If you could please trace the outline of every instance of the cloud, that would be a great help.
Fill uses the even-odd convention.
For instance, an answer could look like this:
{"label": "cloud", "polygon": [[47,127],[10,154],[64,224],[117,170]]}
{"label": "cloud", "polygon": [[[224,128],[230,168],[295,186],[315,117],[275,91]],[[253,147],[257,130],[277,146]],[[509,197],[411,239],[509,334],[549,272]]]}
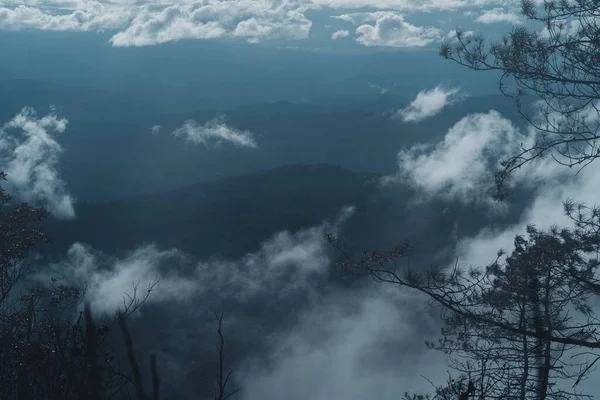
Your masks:
{"label": "cloud", "polygon": [[241,38],[253,43],[274,38],[302,39],[307,38],[313,23],[304,16],[304,8],[291,2],[284,2],[278,5],[271,2],[259,0],[240,0],[236,1],[215,1],[187,4],[173,4],[159,10],[149,7],[141,9],[131,21],[127,28],[115,34],[109,41],[115,46],[139,46],[154,45],[184,39],[212,39],[224,37]]}
{"label": "cloud", "polygon": [[411,103],[405,108],[400,110],[393,116],[396,118],[400,118],[405,122],[419,122],[431,117],[441,112],[443,108],[460,100],[457,94],[461,91],[457,88],[447,89],[437,85],[434,89],[421,91]]}
{"label": "cloud", "polygon": [[[384,178],[383,183],[401,182],[412,186],[419,192],[419,200],[429,200],[436,198],[460,201],[465,204],[475,204],[493,206],[494,211],[499,208],[491,200],[489,191],[494,182],[494,173],[500,166],[499,161],[517,153],[523,148],[531,148],[537,140],[550,140],[530,125],[520,128],[496,111],[492,110],[486,113],[471,114],[464,117],[449,129],[442,140],[437,144],[425,143],[417,144],[401,150],[398,155],[399,170],[395,175]],[[520,217],[518,223],[508,227],[485,227],[475,236],[461,239],[455,250],[456,256],[468,265],[485,265],[492,261],[497,251],[502,248],[510,252],[513,248],[514,235],[524,232],[528,223],[546,229],[553,225],[572,227],[572,222],[563,213],[562,202],[569,198],[595,205],[600,192],[596,183],[600,178],[600,163],[592,163],[580,172],[564,167],[554,160],[563,157],[556,151],[543,158],[539,158],[512,172],[508,185],[513,189],[518,188],[530,192],[529,203],[519,205]],[[600,126],[600,115],[596,110],[598,104],[591,104],[582,111],[589,129]],[[553,112],[546,117],[559,127],[569,122],[559,112]],[[532,110],[539,115],[533,119],[542,127],[545,117],[539,108],[544,102],[532,103]]]}
{"label": "cloud", "polygon": [[160,125],[154,125],[151,129],[151,133],[154,135],[158,135],[160,132],[162,128],[162,126]]}
{"label": "cloud", "polygon": [[383,10],[406,11],[421,11],[425,12],[440,11],[453,11],[466,8],[480,7],[486,5],[500,5],[504,4],[504,0],[312,0],[310,3],[316,6],[337,9],[356,9],[373,8]]}
{"label": "cloud", "polygon": [[[492,110],[486,113],[468,114],[449,129],[441,142],[434,144],[421,143],[401,150],[398,154],[399,170],[395,175],[383,178],[383,184],[402,182],[418,189],[421,200],[430,200],[436,198],[459,201],[465,204],[477,204],[491,207],[495,210],[505,209],[492,201],[491,194],[495,173],[500,166],[500,161],[516,153],[523,147],[530,148],[539,137],[538,132],[530,127],[523,132],[509,120],[496,111]],[[568,178],[573,172],[560,166],[550,157],[535,160],[524,167],[513,172],[511,179],[506,183],[511,188],[516,188],[535,190],[543,183],[553,187]]]}
{"label": "cloud", "polygon": [[201,144],[207,147],[218,146],[224,142],[226,142],[238,147],[259,148],[251,131],[244,131],[230,127],[225,122],[225,117],[221,116],[213,119],[199,126],[194,120],[187,120],[183,125],[172,132],[172,135],[184,138],[186,142],[189,142],[196,145]]}
{"label": "cloud", "polygon": [[349,30],[338,30],[334,32],[333,32],[331,36],[331,39],[334,40],[341,38],[345,38],[349,36],[350,34]]}
{"label": "cloud", "polygon": [[196,276],[207,282],[206,291],[218,289],[220,293],[243,302],[252,297],[258,297],[266,295],[273,300],[291,295],[295,293],[312,291],[314,280],[323,277],[330,265],[330,247],[325,238],[325,233],[339,231],[344,223],[354,214],[355,208],[350,206],[344,208],[339,214],[334,222],[329,222],[293,233],[286,231],[279,232],[263,243],[258,251],[249,254],[241,259],[234,261],[211,260],[198,263],[196,270]]}
{"label": "cloud", "polygon": [[75,217],[74,202],[72,196],[66,191],[65,182],[59,177],[58,167],[60,155],[63,150],[52,134],[62,133],[66,130],[67,120],[63,118],[58,118],[53,111],[42,117],[38,117],[33,109],[26,107],[10,121],[0,127],[0,156],[1,168],[7,175],[9,191],[22,200],[36,205],[43,206],[57,218],[71,219]]}
{"label": "cloud", "polygon": [[513,12],[509,12],[501,8],[494,8],[489,10],[484,11],[481,15],[476,18],[476,21],[481,23],[488,24],[494,23],[505,22],[517,25],[522,23],[521,17]]}
{"label": "cloud", "polygon": [[187,2],[173,1],[123,3],[91,1],[40,2],[0,7],[0,29],[9,30],[18,30],[27,29],[61,31],[117,31],[109,40],[112,45],[120,47],[153,45],[186,39],[212,39],[226,37],[242,38],[252,42],[282,37],[293,39],[302,39],[307,37],[313,23],[304,16],[306,5],[288,1],[276,3],[265,0],[245,0],[225,1],[219,0]]}
{"label": "cloud", "polygon": [[573,228],[573,222],[563,213],[562,202],[570,198],[578,201],[582,201],[589,205],[595,205],[600,195],[600,189],[597,184],[600,179],[600,163],[592,163],[578,174],[557,164],[551,158],[534,168],[524,167],[517,178],[521,183],[526,175],[538,176],[536,189],[530,203],[526,205],[520,217],[519,222],[504,229],[484,228],[475,236],[462,239],[456,250],[456,255],[467,264],[482,265],[491,262],[494,254],[501,248],[509,252],[514,249],[514,239],[515,235],[524,233],[527,225],[532,224],[543,229],[548,229],[554,225],[561,227]]}
{"label": "cloud", "polygon": [[[149,312],[144,323],[157,325],[157,335],[162,336],[160,357],[166,383],[174,385],[196,367],[188,361],[202,356],[197,348],[210,349],[202,345],[190,346],[212,327],[202,322],[210,309],[227,310],[226,330],[234,347],[242,341],[257,338],[267,346],[260,357],[236,361],[235,383],[243,399],[276,399],[284,396],[291,399],[325,399],[335,397],[357,400],[373,396],[383,400],[400,398],[405,391],[430,392],[429,384],[421,375],[438,383],[446,379],[443,353],[426,350],[424,340],[436,338],[439,332],[438,319],[425,298],[413,292],[390,286],[369,283],[360,287],[341,289],[327,280],[333,256],[324,236],[325,232],[339,230],[355,210],[347,206],[333,221],[296,232],[280,232],[267,239],[256,251],[236,260],[196,260],[175,249],[162,250],[153,245],[143,246],[121,257],[109,256],[82,244],[74,244],[63,261],[44,268],[38,279],[48,280],[52,276],[87,286],[86,295],[95,313],[111,313],[122,304],[123,293],[132,291],[132,283],[140,282],[139,293],[143,295],[148,283],[160,279],[158,288],[148,298],[148,305],[165,306],[155,309],[174,317],[158,323],[150,322],[156,315]],[[245,316],[245,307],[260,315],[262,307],[273,317],[258,325],[254,317]],[[146,316],[144,307],[138,316]]]}
{"label": "cloud", "polygon": [[241,398],[272,400],[284,397],[291,400],[311,399],[318,400],[333,399],[357,400],[371,398],[386,400],[400,399],[406,391],[426,393],[431,391],[429,384],[422,376],[437,382],[445,380],[444,354],[426,350],[425,339],[433,339],[439,332],[436,319],[432,315],[426,299],[410,291],[390,286],[375,284],[363,289],[355,289],[351,292],[332,292],[299,316],[297,324],[288,331],[277,334],[270,340],[266,360],[258,359],[247,360],[239,369],[236,380],[241,383]]}
{"label": "cloud", "polygon": [[73,244],[62,261],[46,266],[33,278],[38,281],[49,281],[51,276],[65,282],[86,288],[85,295],[94,311],[100,313],[112,313],[122,306],[124,297],[132,295],[134,285],[138,284],[138,296],[144,296],[149,287],[158,281],[158,285],[148,299],[149,303],[187,302],[200,296],[213,302],[225,299],[232,299],[244,303],[251,299],[267,296],[274,302],[299,293],[311,293],[314,289],[314,281],[326,276],[330,263],[329,246],[325,238],[325,232],[336,232],[354,213],[354,207],[345,207],[333,222],[329,222],[293,233],[286,231],[279,232],[263,242],[259,249],[237,260],[196,260],[177,249],[163,250],[152,244],[142,246],[119,258],[106,255],[82,243]]}
{"label": "cloud", "polygon": [[[510,182],[511,186],[525,188],[531,191],[530,202],[522,206],[522,212],[518,223],[503,229],[486,227],[473,237],[463,239],[456,250],[456,255],[469,264],[483,265],[491,261],[490,257],[500,248],[510,252],[513,248],[514,235],[524,233],[527,225],[532,224],[546,230],[554,225],[562,227],[572,227],[572,221],[563,213],[562,202],[569,198],[587,203],[589,205],[595,205],[600,194],[597,183],[600,178],[600,163],[595,162],[580,171],[567,168],[555,161],[555,158],[561,160],[561,155],[555,151],[552,155],[529,163],[513,172]],[[498,123],[506,126],[504,144],[500,143],[492,146],[490,141],[482,153],[491,159],[504,158],[522,147],[529,148],[540,135],[532,125],[527,126],[524,134],[514,127],[509,128],[506,120]],[[586,115],[587,128],[599,127],[600,123],[600,114],[596,111],[598,104],[591,104],[582,110],[582,115]],[[547,115],[548,119],[558,126],[566,122],[564,116],[557,112]],[[480,172],[480,179],[492,179],[491,174],[483,168],[477,168]],[[542,102],[533,103],[533,109],[541,114],[539,107]],[[538,115],[535,119],[538,124],[545,119],[545,115]]]}
{"label": "cloud", "polygon": [[503,117],[496,110],[486,113],[472,114],[463,118],[448,130],[443,141],[437,144],[417,144],[398,153],[399,172],[385,181],[401,181],[417,188],[426,199],[438,197],[457,199],[466,203],[482,203],[486,204],[490,202],[489,193],[486,189],[493,183],[493,174],[499,161],[518,147],[520,143],[527,142],[528,138],[521,134],[511,121]]}
{"label": "cloud", "polygon": [[162,250],[153,245],[143,246],[129,253],[120,259],[106,255],[82,243],[74,243],[68,251],[65,259],[58,263],[52,264],[39,275],[35,279],[48,281],[49,275],[63,282],[86,288],[85,297],[90,304],[94,312],[111,314],[123,306],[123,302],[127,295],[134,296],[134,286],[138,287],[136,298],[141,299],[152,285],[160,280],[157,290],[148,298],[148,302],[175,301],[181,301],[186,299],[197,290],[195,283],[182,275],[178,275],[176,270],[170,270],[169,266],[177,265],[181,267],[187,261],[185,255],[176,249]]}
{"label": "cloud", "polygon": [[375,22],[379,19],[389,15],[402,15],[398,13],[393,11],[374,11],[372,12],[361,12],[351,13],[333,16],[331,18],[351,23],[355,25],[361,25],[370,22]]}
{"label": "cloud", "polygon": [[[457,34],[457,30],[455,29],[451,29],[446,36],[449,39],[455,39]],[[462,36],[466,38],[474,35],[474,31],[467,30],[463,30],[465,31],[462,31]]]}
{"label": "cloud", "polygon": [[53,14],[49,8],[21,4],[13,8],[2,7],[0,2],[0,29],[7,30],[19,30],[28,29],[54,31],[98,31],[119,29],[127,24],[131,12],[125,8],[109,6],[96,1],[76,3],[75,9],[60,10]]}
{"label": "cloud", "polygon": [[[395,12],[385,11],[378,12],[346,14],[335,17],[356,24],[361,24],[356,28],[357,42],[365,46],[370,47],[380,46],[400,48],[421,47],[429,44],[440,39],[442,31],[433,27],[419,27],[406,22],[401,14]],[[374,22],[374,25],[369,24],[368,22]]]}
{"label": "cloud", "polygon": [[[390,14],[409,11],[415,12],[448,11],[486,6],[503,6],[502,0],[325,0],[284,0],[275,2],[267,0],[172,0],[121,2],[97,0],[9,0],[0,3],[0,29],[6,30],[107,31],[113,33],[109,43],[119,47],[156,45],[186,39],[196,39],[239,38],[251,43],[274,39],[304,40],[309,37],[313,22],[307,17],[307,13],[328,9],[360,10],[367,8]],[[435,28],[416,27],[401,21],[401,16],[387,17],[370,29],[368,24],[361,28],[364,38],[362,44],[402,47],[421,46],[424,41],[428,42],[439,33]],[[406,41],[399,40],[402,35],[410,36]],[[386,39],[386,35],[396,36],[396,39]]]}

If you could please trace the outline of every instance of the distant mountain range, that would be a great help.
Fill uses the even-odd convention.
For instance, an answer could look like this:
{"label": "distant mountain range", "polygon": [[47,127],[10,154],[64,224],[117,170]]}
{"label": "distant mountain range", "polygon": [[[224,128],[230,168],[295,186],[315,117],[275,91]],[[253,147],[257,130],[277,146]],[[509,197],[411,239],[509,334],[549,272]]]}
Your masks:
{"label": "distant mountain range", "polygon": [[476,95],[496,93],[496,73],[476,73],[440,57],[436,51],[388,51],[382,48],[364,48],[359,51],[316,51],[276,47],[267,43],[251,45],[223,40],[184,40],[156,46],[123,49],[111,47],[108,43],[110,33],[37,32],[27,31],[5,31],[0,38],[0,52],[2,59],[0,66],[0,78],[7,80],[21,79],[73,86],[94,91],[101,90],[118,94],[117,103],[124,98],[133,98],[141,103],[183,108],[236,107],[244,104],[282,100],[295,101],[308,97],[377,92],[369,83],[392,89],[395,82],[410,97],[420,90],[441,83],[461,84]]}
{"label": "distant mountain range", "polygon": [[124,200],[98,204],[82,203],[77,205],[77,219],[73,221],[52,221],[48,229],[55,242],[47,248],[62,254],[75,241],[86,243],[98,249],[112,253],[131,250],[143,244],[153,242],[167,248],[176,247],[199,257],[219,256],[233,258],[239,257],[258,248],[260,243],[276,232],[283,230],[296,231],[300,229],[321,224],[326,218],[334,216],[346,205],[364,206],[375,187],[375,175],[347,171],[339,167],[328,165],[293,165],[243,176],[223,179],[218,181],[187,186],[176,190],[154,195],[140,196]]}
{"label": "distant mountain range", "polygon": [[[398,151],[417,142],[435,142],[441,139],[449,127],[469,113],[496,110],[509,117],[517,115],[512,101],[501,96],[474,97],[448,107],[435,117],[417,124],[404,123],[390,118],[389,112],[406,106],[414,94],[403,93],[401,87],[382,95],[367,85],[373,80],[375,86],[385,84],[371,76],[358,76],[347,84],[348,93],[309,98],[296,102],[284,101],[254,104],[229,108],[203,108],[186,96],[175,97],[158,92],[152,96],[134,92],[114,93],[107,91],[21,80],[0,82],[0,118],[7,122],[24,104],[36,107],[42,115],[54,104],[59,115],[69,120],[68,130],[56,138],[64,149],[60,162],[61,173],[70,192],[81,201],[108,201],[139,194],[169,190],[195,182],[208,181],[298,163],[330,163],[352,170],[386,174],[395,172]],[[255,135],[259,149],[236,148],[225,144],[217,149],[195,146],[169,134],[190,118],[201,124],[220,115],[225,115],[227,124],[235,128],[250,131]],[[155,125],[162,125],[161,134],[152,135],[151,128]],[[365,90],[361,93],[352,90],[362,85]]]}
{"label": "distant mountain range", "polygon": [[[121,254],[148,243],[156,243],[162,248],[178,248],[201,259],[213,257],[235,259],[257,250],[262,242],[277,232],[285,230],[292,232],[318,225],[335,217],[344,206],[356,206],[356,213],[344,226],[344,236],[356,249],[375,248],[382,250],[406,239],[415,243],[416,252],[431,262],[459,237],[473,234],[484,225],[494,223],[494,218],[485,209],[457,203],[437,201],[424,204],[414,204],[409,201],[416,195],[409,187],[399,186],[383,189],[377,184],[380,175],[349,171],[338,166],[325,164],[303,165],[298,164],[271,169],[240,176],[186,186],[173,190],[102,203],[80,203],[76,204],[77,218],[71,221],[50,220],[48,230],[54,242],[44,248],[44,252],[61,257],[73,242],[82,242],[110,254]],[[508,216],[503,223],[508,223],[518,217],[518,203],[512,216]]]}

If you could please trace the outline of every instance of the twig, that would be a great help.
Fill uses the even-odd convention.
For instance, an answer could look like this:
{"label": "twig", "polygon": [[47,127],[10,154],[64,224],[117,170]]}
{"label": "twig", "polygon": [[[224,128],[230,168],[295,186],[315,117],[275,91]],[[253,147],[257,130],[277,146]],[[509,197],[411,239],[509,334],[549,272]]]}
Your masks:
{"label": "twig", "polygon": [[218,315],[214,313],[218,323],[217,331],[219,338],[219,343],[216,347],[218,352],[219,368],[217,375],[218,384],[218,388],[215,392],[215,400],[225,400],[233,395],[239,391],[237,389],[226,395],[226,387],[229,381],[231,375],[233,371],[228,372],[225,378],[223,373],[224,367],[224,337],[222,331],[222,324],[223,314]]}

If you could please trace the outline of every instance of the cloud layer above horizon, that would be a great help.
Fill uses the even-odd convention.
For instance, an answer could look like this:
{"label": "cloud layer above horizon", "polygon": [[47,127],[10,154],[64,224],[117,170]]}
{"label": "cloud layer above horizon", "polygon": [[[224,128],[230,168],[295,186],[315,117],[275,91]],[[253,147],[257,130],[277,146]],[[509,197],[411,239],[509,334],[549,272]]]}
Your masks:
{"label": "cloud layer above horizon", "polygon": [[[264,0],[219,0],[199,1],[163,0],[156,2],[111,2],[100,0],[38,0],[34,1],[14,0],[1,0],[0,5],[0,30],[87,31],[112,33],[109,42],[114,46],[119,47],[156,45],[184,39],[208,39],[227,38],[240,39],[252,43],[275,39],[300,40],[309,38],[315,23],[308,17],[316,12],[324,12],[341,19],[362,14],[364,19],[356,25],[354,33],[356,42],[364,46],[407,47],[421,47],[440,40],[444,35],[438,26],[419,26],[407,21],[407,13],[419,13],[436,11],[449,12],[464,10],[476,10],[478,17],[474,21],[484,24],[499,22],[517,23],[512,5],[500,0],[429,0],[425,1],[407,0],[398,1],[386,0],[286,0],[275,2]],[[343,28],[333,39],[348,36]],[[362,12],[367,7],[378,11]],[[349,14],[342,11],[354,11]]]}
{"label": "cloud layer above horizon", "polygon": [[376,11],[378,12],[343,14],[333,18],[351,23],[357,26],[355,31],[357,42],[367,47],[392,47],[399,48],[422,47],[439,40],[443,36],[443,32],[439,29],[432,27],[422,27],[413,25],[405,21],[404,16],[398,12],[392,11]]}

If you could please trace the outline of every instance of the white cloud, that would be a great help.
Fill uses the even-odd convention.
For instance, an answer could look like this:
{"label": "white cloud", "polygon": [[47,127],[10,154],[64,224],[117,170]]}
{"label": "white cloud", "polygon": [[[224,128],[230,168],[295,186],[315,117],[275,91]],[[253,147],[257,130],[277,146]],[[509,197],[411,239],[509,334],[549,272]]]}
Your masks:
{"label": "white cloud", "polygon": [[[398,153],[399,170],[397,174],[384,179],[384,183],[399,182],[407,183],[419,190],[423,199],[441,198],[457,200],[467,204],[474,203],[493,205],[489,192],[494,182],[494,173],[499,166],[499,161],[517,153],[523,148],[530,148],[540,136],[538,130],[528,125],[523,131],[494,110],[487,113],[467,115],[449,129],[442,141],[436,144],[418,144],[402,150]],[[564,167],[549,157],[537,159],[514,171],[508,183],[509,188],[523,188],[531,191],[533,198],[530,204],[524,206],[519,223],[504,229],[486,227],[473,237],[462,239],[456,249],[456,254],[464,263],[472,265],[485,265],[492,261],[496,252],[501,248],[512,251],[514,235],[524,232],[528,223],[546,229],[553,225],[570,227],[573,223],[563,214],[562,201],[571,198],[592,205],[596,204],[600,192],[597,183],[600,178],[600,163],[592,163],[580,172]],[[586,116],[587,126],[592,128],[600,125],[600,114],[596,111],[597,105],[591,104],[581,114]],[[566,121],[558,112],[547,116],[557,126]],[[553,156],[559,160],[562,156],[554,151]],[[542,103],[533,104],[534,111]],[[545,118],[540,115],[541,123]]]}
{"label": "white cloud", "polygon": [[63,150],[52,134],[61,133],[66,130],[67,120],[59,118],[52,112],[40,118],[31,108],[24,108],[12,120],[0,127],[0,154],[1,170],[6,171],[10,191],[18,198],[36,205],[43,206],[56,217],[69,219],[75,217],[74,200],[66,191],[65,184],[60,177],[58,171],[59,157]]}
{"label": "white cloud", "polygon": [[[524,234],[527,224],[533,224],[543,229],[547,229],[554,225],[564,227],[572,227],[572,221],[563,214],[562,202],[569,198],[592,205],[596,205],[600,192],[597,183],[600,178],[600,163],[594,162],[579,172],[565,167],[556,162],[553,157],[546,157],[527,164],[514,172],[511,178],[511,186],[524,186],[533,191],[533,198],[530,204],[526,205],[518,223],[505,229],[484,229],[474,237],[464,239],[457,249],[457,255],[470,264],[481,265],[491,261],[490,256],[501,247],[508,251],[512,251],[514,236],[519,233]],[[502,145],[489,149],[488,154],[513,154],[522,144],[526,148],[531,147],[537,134],[536,130],[532,126],[528,126],[526,136],[514,130],[513,149],[508,153],[506,147]],[[600,114],[596,111],[598,104],[592,104],[583,110],[582,115],[586,115],[587,126],[591,128],[600,124]],[[564,120],[564,115],[555,112],[547,116],[554,123],[560,125]],[[553,156],[560,160],[562,156],[554,151]],[[542,103],[533,106],[534,111]],[[540,115],[541,121],[546,118]],[[488,261],[483,262],[486,256]]]}
{"label": "white cloud", "polygon": [[517,25],[522,23],[521,17],[517,13],[507,11],[502,8],[494,8],[489,10],[484,11],[481,15],[476,18],[476,21],[481,23],[488,24],[501,22],[505,22]]}
{"label": "white cloud", "polygon": [[330,293],[300,316],[293,329],[279,334],[269,341],[267,360],[247,360],[236,372],[241,385],[241,398],[246,399],[262,399],[271,400],[283,398],[294,400],[310,399],[319,400],[333,399],[360,400],[370,398],[389,400],[402,398],[405,391],[425,393],[432,391],[430,385],[423,376],[435,382],[443,382],[445,378],[444,356],[441,352],[427,351],[424,343],[426,339],[433,340],[439,332],[436,320],[432,315],[426,299],[410,291],[390,286],[376,284],[364,289],[355,289],[350,293]]}
{"label": "white cloud", "polygon": [[330,265],[330,247],[325,238],[325,232],[337,232],[341,227],[354,213],[354,207],[345,207],[333,223],[326,222],[318,226],[292,233],[285,231],[277,233],[262,244],[260,250],[235,261],[225,261],[216,260],[201,262],[197,266],[196,275],[206,282],[211,282],[205,287],[219,290],[222,294],[244,301],[250,297],[268,295],[272,300],[302,291],[310,291],[315,279],[322,277]]}
{"label": "white cloud", "polygon": [[427,12],[434,11],[452,11],[466,8],[479,7],[486,5],[500,5],[504,4],[505,0],[312,0],[310,3],[317,6],[338,9],[353,9],[374,8],[382,10],[409,11],[423,11]]}
{"label": "white cloud", "polygon": [[437,85],[434,89],[421,91],[411,103],[406,108],[399,110],[393,117],[400,118],[405,122],[419,122],[438,114],[443,108],[460,100],[457,95],[461,91],[457,88],[451,88],[447,89]]}
{"label": "white cloud", "polygon": [[435,145],[427,144],[419,144],[403,150],[398,153],[399,171],[396,176],[388,178],[387,181],[399,181],[407,183],[419,189],[425,198],[441,197],[458,199],[467,203],[476,202],[490,202],[488,189],[493,181],[493,172],[499,161],[511,152],[521,143],[527,140],[510,121],[494,111],[482,114],[472,114],[463,118],[449,129],[442,142]]}
{"label": "white cloud", "polygon": [[172,135],[184,138],[186,141],[196,145],[201,144],[207,147],[218,146],[224,142],[230,143],[235,146],[242,147],[256,148],[258,147],[253,134],[249,131],[244,131],[228,126],[225,122],[225,118],[221,116],[213,119],[204,124],[198,125],[195,121],[191,120],[186,121],[183,125],[172,132]]}
{"label": "white cloud", "polygon": [[223,37],[238,37],[253,42],[280,37],[295,39],[307,38],[313,23],[305,18],[302,7],[287,2],[277,6],[267,1],[245,0],[236,1],[215,1],[186,4],[173,4],[159,10],[149,7],[141,9],[131,21],[126,29],[114,35],[110,40],[114,46],[146,46],[184,39],[211,39]]}
{"label": "white cloud", "polygon": [[95,312],[111,313],[122,307],[124,297],[133,293],[133,284],[139,284],[138,298],[145,295],[148,287],[157,282],[158,286],[148,299],[149,303],[184,302],[202,296],[213,301],[224,298],[235,299],[242,302],[252,298],[268,296],[273,301],[301,292],[313,292],[315,279],[325,276],[331,261],[329,256],[330,248],[323,234],[329,231],[336,232],[346,220],[352,216],[355,208],[345,207],[333,223],[326,222],[318,226],[292,233],[285,231],[279,232],[261,244],[260,249],[237,260],[213,260],[198,261],[176,249],[162,250],[154,245],[146,245],[132,251],[121,258],[111,257],[78,242],[72,245],[65,260],[46,267],[36,276],[35,280],[48,281],[52,277],[71,284],[86,288],[86,298]]}
{"label": "white cloud", "polygon": [[265,0],[239,0],[231,1],[217,0],[186,2],[177,0],[171,1],[124,3],[74,0],[56,3],[49,1],[8,4],[0,2],[0,29],[11,30],[29,29],[63,31],[116,31],[109,41],[115,46],[147,46],[185,39],[212,39],[224,37],[237,37],[252,42],[282,37],[293,39],[302,39],[307,37],[313,23],[304,16],[307,6],[296,2],[286,1],[278,4]]}
{"label": "white cloud", "polygon": [[[591,18],[591,19],[582,24],[582,21],[577,19],[559,19],[550,21],[550,26],[546,25],[542,26],[538,31],[541,36],[546,39],[550,39],[560,31],[564,37],[575,36],[579,35],[586,36],[585,29],[590,24],[592,20],[596,23],[600,23],[600,17]],[[549,29],[550,27],[554,33],[551,36]],[[584,30],[582,33],[582,28]]]}
{"label": "white cloud", "polygon": [[139,286],[135,298],[142,299],[150,286],[160,280],[157,290],[149,297],[148,302],[185,300],[197,290],[196,283],[182,275],[178,275],[176,269],[170,270],[169,266],[182,266],[186,259],[185,255],[176,249],[163,251],[152,245],[142,247],[131,252],[121,259],[110,257],[81,243],[74,243],[68,251],[66,259],[59,263],[53,264],[35,278],[48,281],[48,276],[53,276],[63,282],[86,288],[85,297],[90,304],[94,312],[111,314],[124,305],[127,295],[133,296],[134,285]]}
{"label": "white cloud", "polygon": [[597,184],[600,179],[600,163],[592,163],[578,174],[555,163],[551,158],[531,169],[526,165],[516,178],[520,183],[529,175],[537,176],[537,186],[533,199],[523,212],[518,223],[505,229],[484,229],[473,237],[462,240],[456,250],[456,255],[466,263],[477,265],[484,265],[492,261],[493,255],[501,248],[509,252],[514,249],[514,236],[525,232],[527,225],[532,224],[543,229],[547,229],[554,225],[569,228],[573,227],[573,222],[563,213],[562,202],[569,198],[584,202],[589,205],[596,205],[600,196],[600,189]]}
{"label": "white cloud", "polygon": [[331,39],[334,40],[341,38],[345,38],[349,36],[350,34],[349,30],[338,30],[334,32],[333,32],[331,36]]}
{"label": "white cloud", "polygon": [[154,135],[158,135],[160,132],[162,128],[162,126],[160,125],[154,125],[151,129],[151,133]]}
{"label": "white cloud", "polygon": [[[457,30],[455,29],[451,29],[446,36],[448,39],[452,39],[456,38]],[[474,32],[469,30],[464,30],[466,31],[462,31],[462,34],[464,38],[469,37],[474,35]]]}
{"label": "white cloud", "polygon": [[[406,22],[401,14],[395,12],[385,11],[377,11],[379,12],[344,14],[335,18],[358,24],[362,24],[356,28],[356,41],[361,44],[368,47],[380,46],[401,48],[418,47],[425,46],[441,38],[442,31],[433,27],[419,27]],[[374,25],[369,24],[368,22],[374,22]]]}
{"label": "white cloud", "polygon": [[[1,0],[0,5],[0,29],[11,30],[28,29],[62,31],[108,31],[114,34],[109,41],[115,46],[148,46],[186,39],[241,38],[252,43],[278,38],[294,39],[307,39],[313,23],[306,15],[308,11],[331,9],[357,10],[371,8],[387,14],[392,11],[449,11],[467,8],[487,6],[503,6],[502,0],[316,0],[285,0],[274,2],[267,0],[161,0],[151,2],[147,0],[136,1],[76,0]],[[434,28],[422,28],[401,22],[398,17],[385,17],[372,31],[366,26],[362,28],[365,43],[398,47],[420,46],[422,41],[428,41],[438,33]],[[400,38],[386,39],[387,24],[395,24],[398,31],[390,27],[390,35],[410,35],[404,43]]]}
{"label": "white cloud", "polygon": [[106,5],[96,1],[90,1],[76,4],[73,8],[65,10],[59,9],[59,12],[52,13],[48,8],[21,4],[13,8],[3,7],[0,1],[0,29],[7,30],[14,30],[29,29],[55,31],[97,31],[118,29],[126,25],[131,11],[125,8]]}
{"label": "white cloud", "polygon": [[395,16],[400,14],[396,12],[392,11],[374,11],[372,12],[360,12],[344,14],[340,15],[332,16],[333,19],[337,19],[342,21],[349,22],[355,25],[361,25],[370,22],[375,22],[379,19],[389,15]]}

